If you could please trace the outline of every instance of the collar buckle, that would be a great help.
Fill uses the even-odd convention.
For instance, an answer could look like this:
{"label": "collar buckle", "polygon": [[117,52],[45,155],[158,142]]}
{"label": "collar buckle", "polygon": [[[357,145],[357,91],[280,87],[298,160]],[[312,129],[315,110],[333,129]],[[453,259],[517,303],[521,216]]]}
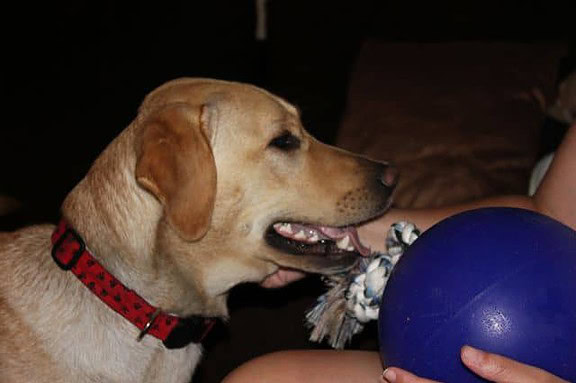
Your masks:
{"label": "collar buckle", "polygon": [[136,341],[140,342],[143,338],[149,331],[153,323],[158,316],[161,312],[162,311],[158,308],[157,308],[150,318],[149,320],[139,334]]}
{"label": "collar buckle", "polygon": [[145,335],[150,335],[162,341],[165,347],[169,349],[182,348],[193,342],[200,343],[210,330],[217,319],[197,316],[183,318],[164,313],[158,308],[151,305],[135,292],[129,289],[121,283],[102,266],[90,253],[80,235],[62,219],[59,225],[53,233],[51,239],[53,246],[51,254],[54,261],[63,271],[70,271],[104,303],[111,309],[126,319],[140,330],[137,340],[141,341]]}

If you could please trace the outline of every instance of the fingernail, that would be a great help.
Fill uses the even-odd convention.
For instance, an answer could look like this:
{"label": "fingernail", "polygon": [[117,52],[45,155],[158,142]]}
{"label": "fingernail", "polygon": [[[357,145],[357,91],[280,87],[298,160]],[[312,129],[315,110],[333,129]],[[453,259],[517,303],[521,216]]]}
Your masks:
{"label": "fingernail", "polygon": [[393,370],[386,368],[388,369],[385,369],[382,375],[388,382],[392,383],[396,381],[396,374]]}
{"label": "fingernail", "polygon": [[482,351],[472,347],[468,346],[464,346],[462,349],[462,359],[469,363],[469,364],[474,365],[476,366],[481,365],[481,361],[483,357],[483,353]]}

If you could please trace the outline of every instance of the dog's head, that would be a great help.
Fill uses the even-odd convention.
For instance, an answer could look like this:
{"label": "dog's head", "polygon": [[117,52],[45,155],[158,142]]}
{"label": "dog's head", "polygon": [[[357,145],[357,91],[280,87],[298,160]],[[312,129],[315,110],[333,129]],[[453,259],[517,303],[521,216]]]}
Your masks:
{"label": "dog's head", "polygon": [[155,248],[156,256],[163,258],[155,265],[173,269],[174,279],[186,281],[206,303],[224,295],[237,283],[252,281],[258,282],[282,268],[329,274],[345,270],[353,264],[359,252],[365,252],[350,226],[381,214],[387,209],[396,179],[395,171],[386,164],[373,161],[318,142],[306,132],[301,123],[297,109],[281,99],[263,90],[250,85],[203,79],[182,79],[168,83],[148,95],[135,122],[136,152],[135,177],[139,186],[155,198],[162,212],[158,222]]}

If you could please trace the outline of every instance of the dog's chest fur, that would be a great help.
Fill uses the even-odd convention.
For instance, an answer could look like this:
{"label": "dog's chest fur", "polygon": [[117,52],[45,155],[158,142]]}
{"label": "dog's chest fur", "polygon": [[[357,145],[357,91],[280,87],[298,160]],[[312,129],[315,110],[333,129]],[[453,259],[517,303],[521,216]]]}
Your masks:
{"label": "dog's chest fur", "polygon": [[[0,342],[0,381],[7,383],[16,382],[22,383],[43,381],[78,382],[188,382],[201,355],[201,347],[195,344],[176,350],[168,350],[156,339],[147,336],[140,342],[136,341],[137,329],[107,307],[88,291],[74,276],[59,269],[53,262],[49,254],[50,248],[49,239],[53,226],[36,226],[0,238],[0,319],[5,324],[0,331],[4,339],[14,339],[13,342]],[[37,371],[49,371],[51,376],[35,376]],[[25,369],[26,365],[44,366],[47,368]],[[72,370],[82,375],[71,375]]]}

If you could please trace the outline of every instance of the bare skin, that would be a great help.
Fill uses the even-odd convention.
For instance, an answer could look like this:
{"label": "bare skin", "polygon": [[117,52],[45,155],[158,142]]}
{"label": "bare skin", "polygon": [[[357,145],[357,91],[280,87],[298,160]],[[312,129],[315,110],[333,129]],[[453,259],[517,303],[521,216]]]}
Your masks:
{"label": "bare skin", "polygon": [[[550,216],[576,230],[576,176],[576,155],[576,125],[569,129],[534,197],[520,196],[501,196],[475,201],[461,205],[432,209],[392,209],[383,216],[358,228],[359,235],[363,243],[375,250],[384,250],[384,234],[392,223],[402,220],[413,222],[422,230],[426,230],[440,220],[459,212],[476,208],[501,206],[525,208]],[[381,364],[377,353],[350,351],[292,351],[277,353],[250,361],[229,375],[223,382],[229,383],[244,382],[269,382],[282,383],[306,381],[310,383],[339,382],[369,382],[424,383],[433,382],[404,370],[391,366],[380,375]],[[527,365],[499,355],[485,352],[465,345],[461,353],[462,362],[474,372],[489,381],[500,383],[565,383],[566,381],[534,366]],[[303,277],[303,273],[288,271],[278,275],[272,275],[262,283],[267,287],[279,287]],[[254,380],[254,376],[258,376],[258,380]]]}
{"label": "bare skin", "polygon": [[303,382],[310,383],[336,382],[357,383],[376,383],[381,382],[380,377],[382,370],[378,354],[374,352],[356,351],[306,350],[308,351],[283,351],[265,355],[257,358],[239,367],[224,379],[223,383],[247,382],[254,383],[299,383]]}

